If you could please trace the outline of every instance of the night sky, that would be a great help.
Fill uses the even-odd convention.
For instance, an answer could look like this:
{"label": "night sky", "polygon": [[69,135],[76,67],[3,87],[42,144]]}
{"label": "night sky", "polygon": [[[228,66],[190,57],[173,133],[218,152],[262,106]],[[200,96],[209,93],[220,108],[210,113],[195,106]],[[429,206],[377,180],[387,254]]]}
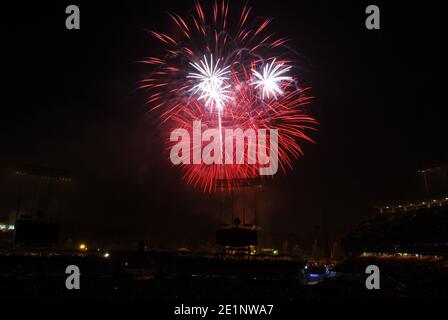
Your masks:
{"label": "night sky", "polygon": [[[137,89],[138,83],[151,70],[137,62],[160,51],[159,43],[144,30],[169,31],[172,25],[167,12],[188,13],[193,5],[192,1],[166,1],[77,1],[57,3],[2,4],[2,97],[0,123],[0,166],[2,173],[0,184],[0,218],[10,215],[16,204],[16,196],[8,178],[9,168],[31,164],[67,170],[74,180],[68,192],[67,206],[61,214],[66,237],[120,241],[132,241],[145,238],[161,243],[195,243],[213,241],[218,205],[215,198],[192,189],[182,181],[179,170],[172,167],[162,146],[163,133],[155,122],[146,116],[145,92]],[[446,15],[440,2],[409,1],[401,4],[357,1],[269,1],[251,0],[255,16],[273,16],[272,29],[292,40],[292,45],[300,55],[302,82],[312,87],[313,102],[310,113],[320,121],[319,131],[312,135],[317,144],[305,144],[305,156],[296,162],[293,171],[266,184],[259,202],[259,214],[265,230],[282,239],[293,231],[305,242],[312,234],[313,226],[321,224],[323,210],[327,213],[331,238],[337,239],[372,214],[372,206],[380,201],[411,198],[422,192],[416,172],[419,169],[448,162],[446,116]],[[81,31],[65,30],[65,6],[76,3],[81,9]],[[365,28],[365,9],[368,4],[378,4],[381,10],[381,30],[370,31]],[[238,10],[243,2],[232,0],[231,5]]]}

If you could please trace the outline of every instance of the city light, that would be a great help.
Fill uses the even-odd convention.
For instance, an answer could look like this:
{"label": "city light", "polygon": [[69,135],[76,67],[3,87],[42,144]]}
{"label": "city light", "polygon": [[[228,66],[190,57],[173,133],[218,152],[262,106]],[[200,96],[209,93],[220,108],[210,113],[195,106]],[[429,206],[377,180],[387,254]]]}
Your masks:
{"label": "city light", "polygon": [[5,232],[9,231],[13,231],[15,230],[15,226],[14,225],[4,224],[0,224],[0,231],[4,231]]}

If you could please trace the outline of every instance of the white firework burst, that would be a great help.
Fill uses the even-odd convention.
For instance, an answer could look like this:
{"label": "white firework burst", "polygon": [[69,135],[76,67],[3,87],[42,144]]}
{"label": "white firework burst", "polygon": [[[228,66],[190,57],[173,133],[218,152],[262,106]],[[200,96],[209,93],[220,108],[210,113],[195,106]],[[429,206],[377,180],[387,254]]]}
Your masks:
{"label": "white firework burst", "polygon": [[284,64],[276,64],[274,59],[269,65],[269,63],[264,66],[261,73],[256,71],[252,69],[253,74],[256,79],[251,83],[257,88],[262,88],[262,98],[268,97],[268,100],[272,95],[276,100],[278,95],[282,95],[283,91],[281,88],[281,81],[292,81],[293,78],[285,75],[292,67],[284,67]]}
{"label": "white firework burst", "polygon": [[222,67],[220,65],[220,58],[214,64],[212,54],[210,57],[210,62],[208,62],[205,54],[203,58],[199,63],[194,63],[190,62],[190,65],[198,72],[190,72],[186,78],[194,79],[198,82],[189,90],[195,94],[199,94],[199,100],[205,100],[205,106],[211,109],[214,107],[220,112],[221,112],[226,102],[234,99],[230,96],[230,92],[229,88],[232,87],[228,84],[230,69],[229,71],[230,66]]}

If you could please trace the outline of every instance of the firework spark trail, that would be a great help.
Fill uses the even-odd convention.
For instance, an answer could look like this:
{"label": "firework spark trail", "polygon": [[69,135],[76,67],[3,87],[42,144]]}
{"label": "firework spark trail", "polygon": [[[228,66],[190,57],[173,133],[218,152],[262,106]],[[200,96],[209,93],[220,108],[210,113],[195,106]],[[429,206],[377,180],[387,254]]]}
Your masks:
{"label": "firework spark trail", "polygon": [[[223,147],[222,132],[226,129],[279,129],[278,151],[279,155],[279,168],[285,172],[293,167],[293,162],[303,154],[300,141],[312,142],[306,132],[315,129],[317,124],[316,120],[307,115],[303,107],[309,104],[311,97],[307,96],[308,88],[301,88],[297,83],[297,78],[292,76],[292,61],[284,57],[288,51],[284,46],[288,41],[284,38],[275,38],[273,33],[268,31],[272,19],[263,19],[256,24],[251,18],[252,8],[245,5],[234,20],[230,12],[228,2],[214,1],[210,15],[197,0],[194,14],[187,19],[175,14],[169,14],[179,31],[172,35],[151,31],[150,33],[167,47],[164,56],[147,58],[144,63],[155,67],[149,77],[143,80],[140,87],[148,90],[149,94],[147,101],[152,111],[157,113],[165,129],[183,128],[191,133],[193,121],[199,120],[204,128],[219,128],[221,151]],[[258,176],[259,165],[224,165],[186,164],[181,166],[186,182],[207,192],[215,191],[219,180],[254,178]],[[169,139],[166,144],[168,150],[174,145]]]}

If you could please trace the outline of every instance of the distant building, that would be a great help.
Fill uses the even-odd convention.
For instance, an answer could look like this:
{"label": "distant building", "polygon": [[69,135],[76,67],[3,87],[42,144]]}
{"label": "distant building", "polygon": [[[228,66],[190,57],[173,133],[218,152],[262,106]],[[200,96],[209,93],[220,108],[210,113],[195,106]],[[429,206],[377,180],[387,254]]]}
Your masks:
{"label": "distant building", "polygon": [[0,249],[9,249],[12,247],[14,238],[15,225],[11,224],[4,223],[0,223]]}
{"label": "distant building", "polygon": [[372,252],[430,254],[448,255],[448,198],[447,166],[422,170],[418,173],[423,175],[423,182],[425,186],[425,196],[405,201],[395,201],[375,206],[376,216],[346,236],[342,244],[345,250],[353,253]]}
{"label": "distant building", "polygon": [[64,209],[64,205],[66,193],[66,188],[72,180],[66,172],[56,169],[37,166],[23,166],[14,170],[10,179],[11,184],[17,192],[17,196],[14,221],[15,228],[14,237],[15,244],[22,247],[50,247],[55,246],[58,241],[60,226],[59,217]]}

